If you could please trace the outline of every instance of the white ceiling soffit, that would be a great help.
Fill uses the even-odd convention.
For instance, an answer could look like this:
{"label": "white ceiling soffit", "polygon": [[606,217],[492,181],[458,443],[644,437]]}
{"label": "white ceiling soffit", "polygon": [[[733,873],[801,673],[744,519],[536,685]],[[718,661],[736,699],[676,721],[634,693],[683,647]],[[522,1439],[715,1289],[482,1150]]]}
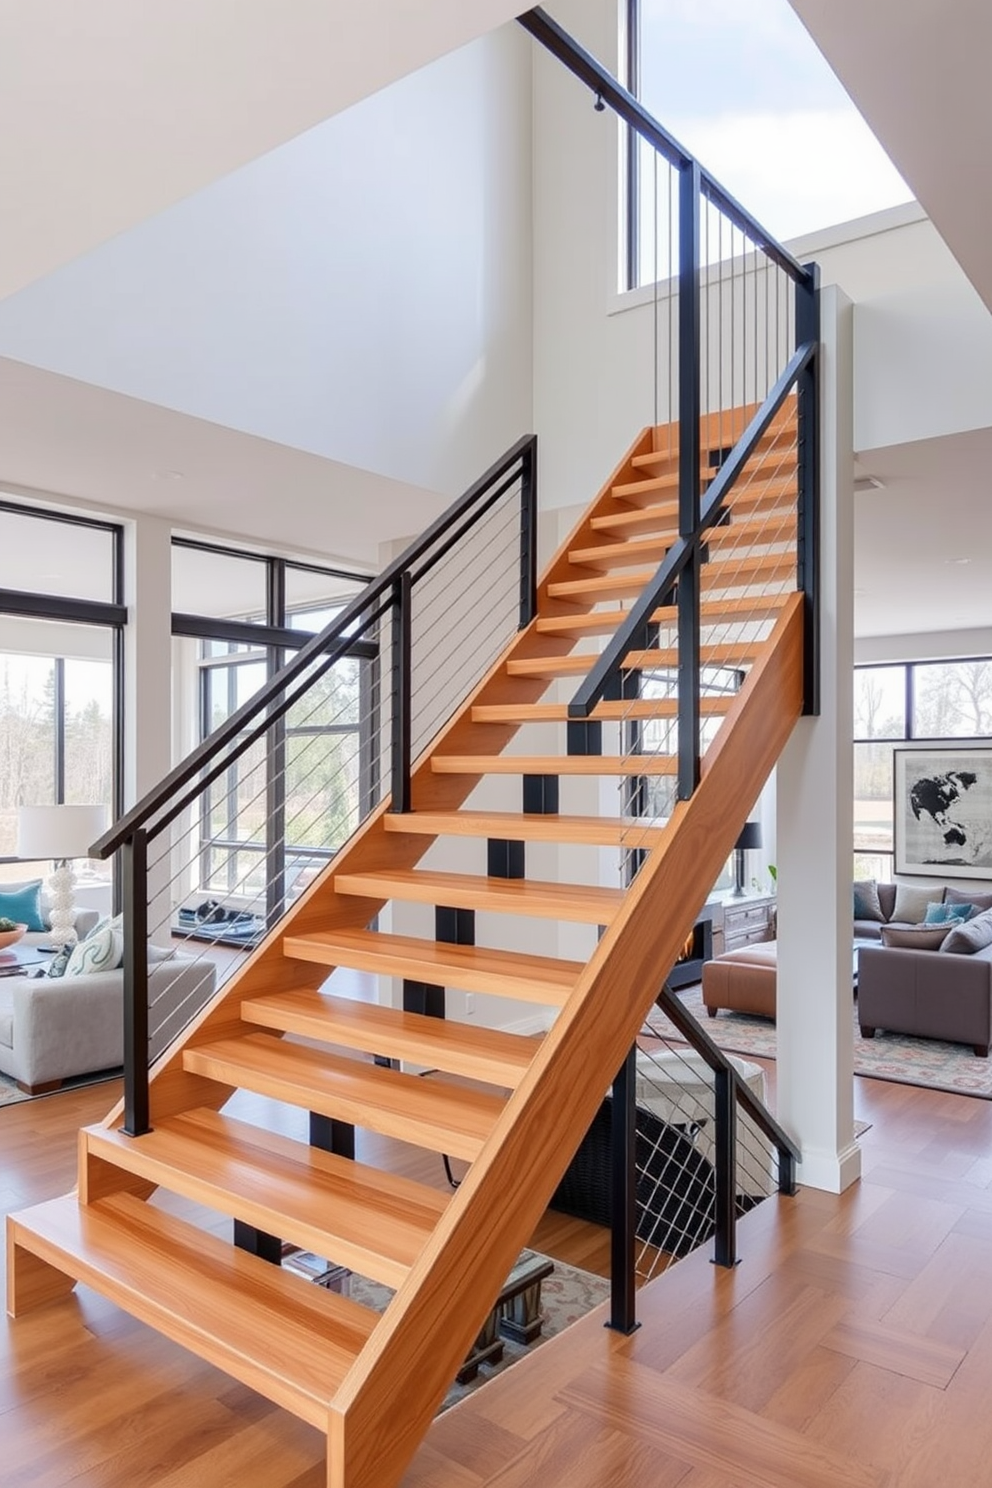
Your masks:
{"label": "white ceiling soffit", "polygon": [[381,540],[419,532],[447,505],[447,499],[425,490],[11,360],[0,358],[0,489],[31,488],[59,493],[97,511],[154,514],[185,530],[205,531],[276,551],[334,559],[377,572]]}
{"label": "white ceiling soffit", "polygon": [[507,21],[521,8],[514,0],[364,0],[85,0],[0,0],[0,299],[394,81]]}
{"label": "white ceiling soffit", "polygon": [[992,585],[992,503],[987,500],[988,471],[992,466],[992,429],[987,428],[872,450],[859,457],[857,475],[880,482],[878,486],[860,491],[855,496],[855,635],[861,637],[989,628]]}
{"label": "white ceiling soffit", "polygon": [[992,173],[989,169],[989,149],[992,142],[992,90],[989,86],[989,67],[992,56],[992,4],[985,0],[808,0],[791,0],[792,6],[987,306],[992,310],[992,254],[988,247],[992,218]]}

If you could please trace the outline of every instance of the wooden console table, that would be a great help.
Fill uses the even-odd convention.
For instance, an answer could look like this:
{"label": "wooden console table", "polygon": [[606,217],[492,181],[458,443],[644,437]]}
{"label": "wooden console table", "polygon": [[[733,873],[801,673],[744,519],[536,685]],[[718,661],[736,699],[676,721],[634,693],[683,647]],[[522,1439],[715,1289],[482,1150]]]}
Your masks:
{"label": "wooden console table", "polygon": [[476,1378],[480,1364],[495,1364],[502,1359],[505,1338],[527,1345],[540,1335],[543,1321],[541,1311],[541,1282],[554,1271],[553,1261],[540,1254],[525,1249],[512,1269],[466,1360],[457,1373],[457,1382],[461,1384]]}

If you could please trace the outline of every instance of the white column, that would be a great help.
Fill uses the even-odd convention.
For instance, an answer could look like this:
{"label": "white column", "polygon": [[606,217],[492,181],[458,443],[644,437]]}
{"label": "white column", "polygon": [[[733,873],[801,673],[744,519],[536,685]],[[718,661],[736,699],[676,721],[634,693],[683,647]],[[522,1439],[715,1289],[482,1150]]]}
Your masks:
{"label": "white column", "polygon": [[860,1153],[853,1130],[852,890],[853,491],[853,438],[852,305],[835,286],[821,295],[821,711],[818,717],[801,719],[777,769],[778,960],[778,1119],[802,1147],[799,1183],[840,1193],[860,1176]]}

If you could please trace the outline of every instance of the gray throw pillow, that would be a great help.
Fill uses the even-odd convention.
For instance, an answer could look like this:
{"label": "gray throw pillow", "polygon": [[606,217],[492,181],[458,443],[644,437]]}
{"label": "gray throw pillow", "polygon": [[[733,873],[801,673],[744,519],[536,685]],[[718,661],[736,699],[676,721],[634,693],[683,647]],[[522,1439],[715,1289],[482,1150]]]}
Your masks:
{"label": "gray throw pillow", "polygon": [[959,890],[949,886],[945,891],[944,902],[951,904],[961,904],[966,903],[971,905],[979,912],[992,909],[992,893],[985,894]]}
{"label": "gray throw pillow", "polygon": [[853,887],[853,907],[854,919],[884,923],[885,917],[880,903],[877,884],[875,880],[855,881]]}
{"label": "gray throw pillow", "polygon": [[921,950],[937,950],[942,948],[945,938],[950,939],[945,925],[900,927],[893,925],[883,925],[881,932],[881,939],[883,946]]}
{"label": "gray throw pillow", "polygon": [[992,944],[992,908],[955,927],[949,932],[940,947],[941,951],[960,954],[972,954]]}
{"label": "gray throw pillow", "polygon": [[943,891],[932,887],[903,884],[896,885],[895,903],[891,920],[911,924],[919,924],[924,921],[929,902],[943,902]]}

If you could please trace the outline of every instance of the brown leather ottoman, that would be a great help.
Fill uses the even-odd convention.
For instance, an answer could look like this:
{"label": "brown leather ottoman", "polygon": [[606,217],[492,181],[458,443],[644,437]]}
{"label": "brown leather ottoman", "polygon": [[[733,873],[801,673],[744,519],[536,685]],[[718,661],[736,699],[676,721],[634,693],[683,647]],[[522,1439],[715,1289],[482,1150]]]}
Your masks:
{"label": "brown leather ottoman", "polygon": [[776,964],[777,942],[769,941],[754,944],[712,959],[703,965],[702,986],[703,1001],[710,1018],[715,1018],[719,1008],[775,1018],[776,1012]]}

